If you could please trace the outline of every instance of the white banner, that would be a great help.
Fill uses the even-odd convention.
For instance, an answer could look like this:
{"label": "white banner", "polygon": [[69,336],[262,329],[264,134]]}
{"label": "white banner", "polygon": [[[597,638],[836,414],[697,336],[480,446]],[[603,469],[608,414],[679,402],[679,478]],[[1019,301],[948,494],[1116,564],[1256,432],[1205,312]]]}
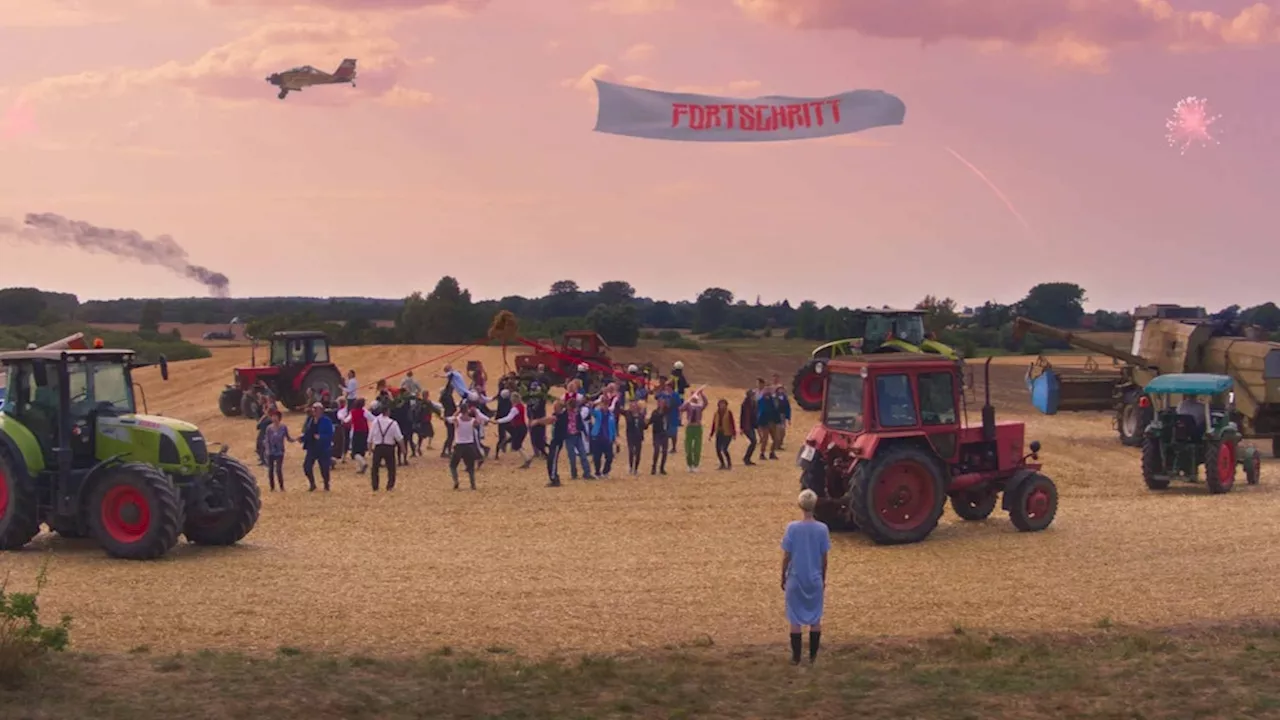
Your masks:
{"label": "white banner", "polygon": [[881,90],[857,90],[822,98],[773,96],[748,99],[655,91],[610,83],[596,79],[599,101],[596,131],[641,138],[682,141],[721,142],[759,142],[818,138],[857,132],[876,127],[902,125],[905,115],[905,104],[897,97]]}

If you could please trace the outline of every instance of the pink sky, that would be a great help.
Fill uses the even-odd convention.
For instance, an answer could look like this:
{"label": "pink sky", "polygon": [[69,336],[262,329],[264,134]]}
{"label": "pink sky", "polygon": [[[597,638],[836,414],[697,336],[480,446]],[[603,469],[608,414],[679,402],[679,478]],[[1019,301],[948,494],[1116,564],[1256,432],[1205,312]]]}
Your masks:
{"label": "pink sky", "polygon": [[[963,304],[1016,300],[1038,281],[1072,280],[1086,287],[1092,308],[1172,301],[1217,307],[1277,300],[1276,188],[1280,185],[1280,6],[1240,0],[474,0],[99,0],[78,2],[0,0],[0,218],[48,211],[100,225],[175,236],[197,262],[230,275],[233,295],[406,295],[452,273],[478,297],[542,294],[554,280],[628,280],[644,295],[677,300],[720,285],[749,300],[805,299],[840,305],[911,304],[927,294],[953,296]],[[831,140],[743,145],[666,143],[594,134],[592,75],[662,89],[735,95],[827,95],[858,88],[887,89],[907,102],[906,124]],[[199,295],[201,287],[157,268],[0,239],[0,286],[31,285],[94,297]],[[1177,154],[1164,140],[1164,122],[1178,98],[1205,95],[1221,114],[1222,145]],[[314,87],[280,102],[264,76],[303,63],[331,71],[346,56],[360,59],[360,87]],[[957,150],[1004,190],[1031,228],[1026,227],[946,147]]]}

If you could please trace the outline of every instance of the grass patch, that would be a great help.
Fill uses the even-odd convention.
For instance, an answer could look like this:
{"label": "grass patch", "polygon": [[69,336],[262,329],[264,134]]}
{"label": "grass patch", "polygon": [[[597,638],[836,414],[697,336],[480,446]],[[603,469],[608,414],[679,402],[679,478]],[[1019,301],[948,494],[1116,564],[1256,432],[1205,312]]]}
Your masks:
{"label": "grass patch", "polygon": [[140,362],[155,362],[161,354],[171,361],[198,359],[212,357],[209,350],[169,333],[153,333],[125,332],[95,328],[81,323],[60,323],[46,326],[0,326],[0,350],[11,350],[24,349],[28,343],[46,344],[81,331],[90,344],[94,338],[101,338],[107,348],[134,350]]}
{"label": "grass patch", "polygon": [[212,701],[222,717],[397,719],[425,716],[459,718],[742,718],[1006,718],[1263,717],[1280,712],[1280,695],[1273,680],[1280,669],[1280,622],[1151,631],[1113,626],[1091,633],[1015,637],[965,629],[924,640],[883,640],[825,648],[817,666],[790,667],[785,646],[721,649],[705,638],[681,647],[648,653],[527,659],[499,646],[467,654],[443,647],[412,658],[376,658],[303,652],[285,645],[268,657],[202,651],[154,659],[138,653],[110,656],[61,655],[50,659],[58,665],[36,685],[0,692],[0,706],[22,708],[27,718],[84,717],[136,720],[206,716]]}

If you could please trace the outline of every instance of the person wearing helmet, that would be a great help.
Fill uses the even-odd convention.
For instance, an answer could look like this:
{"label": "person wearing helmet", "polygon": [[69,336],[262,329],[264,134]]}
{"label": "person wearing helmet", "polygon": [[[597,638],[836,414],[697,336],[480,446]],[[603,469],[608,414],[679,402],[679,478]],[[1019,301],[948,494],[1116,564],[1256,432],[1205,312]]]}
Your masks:
{"label": "person wearing helmet", "polygon": [[584,362],[578,364],[575,379],[579,381],[582,392],[586,392],[590,385],[589,381],[590,379],[590,368],[588,364]]}
{"label": "person wearing helmet", "polygon": [[673,383],[675,391],[682,399],[690,386],[690,384],[684,373],[684,365],[682,361],[677,361],[673,364],[672,375]]}

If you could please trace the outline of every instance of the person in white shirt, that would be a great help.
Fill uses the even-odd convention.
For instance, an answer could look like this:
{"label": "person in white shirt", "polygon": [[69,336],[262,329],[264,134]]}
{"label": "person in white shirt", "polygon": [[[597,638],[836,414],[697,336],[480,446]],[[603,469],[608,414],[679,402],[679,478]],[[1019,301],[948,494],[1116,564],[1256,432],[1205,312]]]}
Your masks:
{"label": "person in white shirt", "polygon": [[370,422],[369,443],[372,447],[371,482],[373,491],[379,491],[379,469],[382,464],[386,463],[388,480],[386,488],[388,492],[393,490],[396,482],[396,449],[404,440],[399,424],[388,415],[381,404],[375,402],[371,407],[373,416]]}
{"label": "person in white shirt", "polygon": [[339,463],[345,463],[349,447],[350,431],[350,411],[346,395],[339,397],[337,402],[338,408],[336,412],[337,423],[335,429],[333,445],[335,458],[339,459]]}
{"label": "person in white shirt", "polygon": [[345,384],[345,394],[348,404],[354,401],[357,397],[359,388],[359,384],[356,378],[356,374],[354,370],[349,370]]}
{"label": "person in white shirt", "polygon": [[529,451],[524,448],[523,444],[528,432],[528,422],[527,409],[519,393],[510,393],[511,407],[510,412],[495,421],[506,429],[510,449],[518,453],[525,460],[520,469],[526,469],[530,467],[533,461],[533,457]]}
{"label": "person in white shirt", "polygon": [[1202,435],[1205,431],[1206,426],[1205,411],[1205,405],[1201,402],[1199,397],[1191,395],[1185,395],[1175,410],[1176,414],[1190,417],[1194,425],[1196,436]]}
{"label": "person in white shirt", "polygon": [[412,370],[409,370],[400,383],[400,389],[409,396],[416,397],[420,395],[422,391],[422,387],[414,377]]}
{"label": "person in white shirt", "polygon": [[458,465],[464,464],[469,477],[471,490],[476,490],[476,463],[482,459],[479,447],[480,430],[489,419],[470,401],[463,404],[454,416],[445,420],[455,427],[454,445],[450,463],[450,471],[455,491],[459,488]]}

